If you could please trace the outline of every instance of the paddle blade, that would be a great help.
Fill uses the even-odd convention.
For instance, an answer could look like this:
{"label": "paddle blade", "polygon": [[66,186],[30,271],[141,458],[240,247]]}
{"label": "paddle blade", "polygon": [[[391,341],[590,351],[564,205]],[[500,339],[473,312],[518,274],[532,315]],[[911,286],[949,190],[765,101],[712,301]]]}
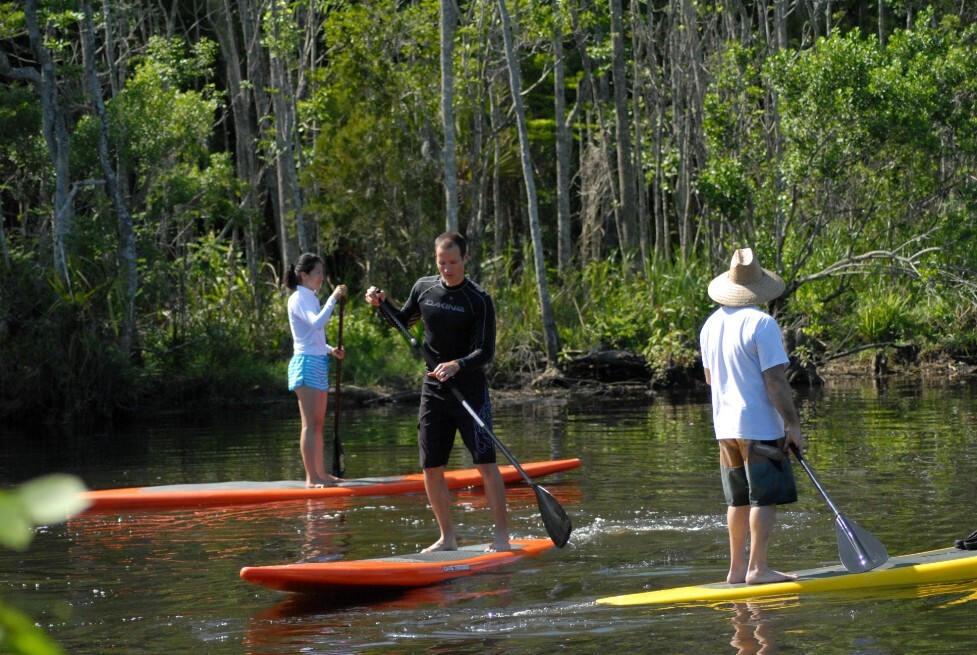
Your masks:
{"label": "paddle blade", "polygon": [[887,550],[872,534],[861,528],[858,524],[839,513],[836,517],[835,525],[840,558],[846,570],[853,573],[869,571],[878,567],[885,563],[889,557]]}
{"label": "paddle blade", "polygon": [[572,529],[571,521],[562,506],[548,491],[536,484],[532,484],[537,500],[545,529],[556,547],[563,548],[569,540]]}

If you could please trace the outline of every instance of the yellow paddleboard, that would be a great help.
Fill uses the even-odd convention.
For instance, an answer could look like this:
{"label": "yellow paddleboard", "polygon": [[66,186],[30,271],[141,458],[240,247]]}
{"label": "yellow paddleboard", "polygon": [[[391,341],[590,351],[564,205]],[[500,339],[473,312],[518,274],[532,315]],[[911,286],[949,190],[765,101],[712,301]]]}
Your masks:
{"label": "yellow paddleboard", "polygon": [[659,604],[694,603],[755,599],[765,597],[892,587],[906,587],[977,579],[977,552],[950,548],[893,557],[876,569],[861,573],[850,573],[841,565],[794,572],[799,577],[795,581],[758,585],[718,583],[674,588],[601,598],[596,603],[619,606]]}

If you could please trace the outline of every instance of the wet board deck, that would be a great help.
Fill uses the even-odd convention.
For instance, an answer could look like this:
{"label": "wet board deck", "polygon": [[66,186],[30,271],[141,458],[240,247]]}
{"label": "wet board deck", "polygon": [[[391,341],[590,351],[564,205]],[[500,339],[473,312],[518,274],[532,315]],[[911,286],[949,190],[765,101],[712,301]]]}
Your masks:
{"label": "wet board deck", "polygon": [[505,566],[524,558],[534,556],[555,546],[550,539],[511,540],[512,551],[485,553],[488,544],[464,546],[458,550],[410,554],[371,559],[318,563],[303,563],[269,566],[243,567],[240,572],[241,578],[251,583],[279,591],[324,594],[391,591],[403,590],[435,584],[454,578],[468,576]]}
{"label": "wet board deck", "polygon": [[597,599],[598,604],[621,606],[635,605],[693,603],[742,600],[776,596],[917,586],[931,584],[957,582],[977,579],[977,552],[951,548],[893,557],[877,569],[861,573],[849,573],[840,565],[794,572],[799,578],[795,581],[758,585],[718,583],[666,589]]}
{"label": "wet board deck", "polygon": [[[334,487],[306,488],[304,481],[236,481],[213,483],[168,485],[89,491],[82,495],[91,503],[88,512],[107,510],[257,503],[299,499],[319,499],[358,496],[389,495],[424,492],[423,473],[396,476],[349,479]],[[580,459],[565,459],[521,464],[527,475],[534,478],[580,467]],[[477,468],[446,471],[445,476],[449,489],[458,489],[483,485]],[[523,479],[513,466],[499,466],[501,474],[507,484]]]}

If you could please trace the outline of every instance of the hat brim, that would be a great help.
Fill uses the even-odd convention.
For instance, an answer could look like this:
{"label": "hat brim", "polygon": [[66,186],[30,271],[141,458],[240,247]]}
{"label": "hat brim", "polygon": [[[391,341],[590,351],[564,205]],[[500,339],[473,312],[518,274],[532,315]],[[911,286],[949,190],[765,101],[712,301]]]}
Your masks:
{"label": "hat brim", "polygon": [[708,294],[712,300],[723,306],[736,307],[742,307],[765,303],[777,298],[782,295],[785,289],[785,283],[777,274],[762,268],[763,275],[759,281],[746,285],[736,284],[729,279],[729,272],[724,272],[711,281],[708,288]]}

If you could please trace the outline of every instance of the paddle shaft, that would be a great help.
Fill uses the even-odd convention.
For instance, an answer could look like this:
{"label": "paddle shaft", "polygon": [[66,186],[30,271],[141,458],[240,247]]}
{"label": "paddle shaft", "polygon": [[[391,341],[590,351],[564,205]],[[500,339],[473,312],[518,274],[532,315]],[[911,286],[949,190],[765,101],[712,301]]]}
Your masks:
{"label": "paddle shaft", "polygon": [[791,443],[790,447],[795,456],[810,478],[812,482],[829,506],[836,517],[841,516],[841,513],[831,499],[821,484],[815,473],[808,464],[795,444]]}
{"label": "paddle shaft", "polygon": [[[340,436],[340,401],[341,377],[342,359],[337,358],[336,369],[334,409],[334,429],[332,474],[337,477],[345,477],[346,472],[344,451]],[[337,348],[342,350],[343,334],[343,327],[344,309],[346,300],[345,295],[340,298],[338,324]]]}

